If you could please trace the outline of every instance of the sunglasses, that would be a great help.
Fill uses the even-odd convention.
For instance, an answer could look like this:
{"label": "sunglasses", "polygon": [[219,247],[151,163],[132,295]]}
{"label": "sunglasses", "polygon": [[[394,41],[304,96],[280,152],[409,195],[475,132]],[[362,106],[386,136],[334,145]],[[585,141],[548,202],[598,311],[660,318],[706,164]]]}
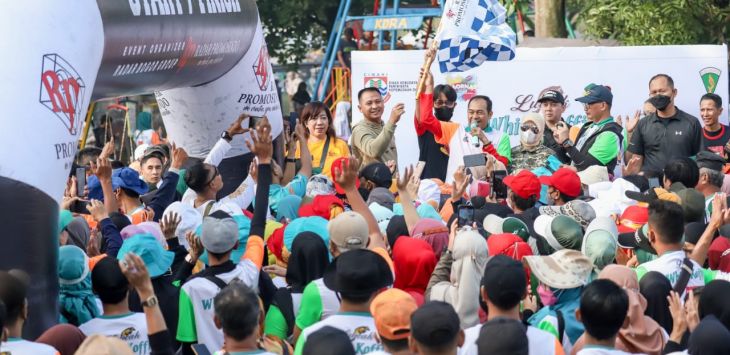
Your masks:
{"label": "sunglasses", "polygon": [[526,125],[521,125],[520,129],[524,132],[525,131],[530,130],[534,133],[537,134],[539,131],[537,127],[536,126]]}
{"label": "sunglasses", "polygon": [[219,171],[217,167],[213,165],[214,173],[212,177],[207,181],[205,185],[207,185],[214,181],[216,177],[220,175]]}

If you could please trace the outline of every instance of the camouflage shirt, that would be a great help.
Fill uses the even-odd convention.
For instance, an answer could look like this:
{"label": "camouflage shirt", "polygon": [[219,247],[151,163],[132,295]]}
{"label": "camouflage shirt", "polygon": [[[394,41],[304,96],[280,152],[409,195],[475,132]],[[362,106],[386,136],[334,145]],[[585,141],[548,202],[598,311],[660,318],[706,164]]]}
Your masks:
{"label": "camouflage shirt", "polygon": [[555,154],[553,150],[541,144],[535,147],[530,148],[526,148],[521,145],[513,148],[511,152],[512,158],[510,166],[511,171],[524,170],[531,170],[545,165],[549,157]]}

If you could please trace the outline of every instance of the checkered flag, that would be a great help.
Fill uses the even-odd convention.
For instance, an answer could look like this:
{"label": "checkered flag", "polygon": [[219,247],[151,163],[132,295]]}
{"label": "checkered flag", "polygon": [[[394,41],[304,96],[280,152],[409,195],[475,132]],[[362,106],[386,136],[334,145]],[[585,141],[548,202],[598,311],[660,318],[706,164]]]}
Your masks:
{"label": "checkered flag", "polygon": [[515,55],[516,35],[512,29],[505,23],[506,9],[496,0],[448,0],[445,6],[439,31],[437,35],[438,47],[437,58],[441,72],[463,72],[479,66],[485,61],[504,61],[513,59]]}

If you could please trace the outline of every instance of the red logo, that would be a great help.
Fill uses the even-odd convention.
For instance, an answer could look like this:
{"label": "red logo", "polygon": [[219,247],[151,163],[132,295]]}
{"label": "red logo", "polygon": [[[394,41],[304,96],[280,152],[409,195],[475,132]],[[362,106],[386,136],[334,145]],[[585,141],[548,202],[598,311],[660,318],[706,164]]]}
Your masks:
{"label": "red logo", "polygon": [[446,14],[447,18],[451,19],[452,18],[456,15],[455,14],[451,9],[449,9]]}
{"label": "red logo", "polygon": [[47,54],[43,56],[39,102],[49,109],[61,120],[68,130],[71,135],[76,135],[83,120],[79,117],[84,115],[86,108],[82,101],[84,97],[85,89],[85,85],[83,80],[76,70],[65,60],[57,54]]}
{"label": "red logo", "polygon": [[193,57],[195,53],[197,48],[197,44],[193,41],[192,37],[188,37],[185,44],[183,52],[181,55],[177,64],[177,68],[178,68],[176,72],[178,72],[184,68],[187,64],[189,60]]}
{"label": "red logo", "polygon": [[252,67],[258,83],[259,87],[262,91],[266,90],[269,84],[270,80],[269,69],[270,65],[268,51],[267,47],[264,43],[260,50],[259,55],[256,61]]}
{"label": "red logo", "polygon": [[384,102],[388,102],[391,96],[388,85],[388,74],[365,74],[364,79],[364,87],[373,87],[379,90]]}

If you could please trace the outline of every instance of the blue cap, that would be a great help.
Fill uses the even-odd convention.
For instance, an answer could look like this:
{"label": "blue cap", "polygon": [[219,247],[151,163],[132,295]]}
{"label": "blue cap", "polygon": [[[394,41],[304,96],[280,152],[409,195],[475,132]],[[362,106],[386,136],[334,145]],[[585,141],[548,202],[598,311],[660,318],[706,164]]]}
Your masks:
{"label": "blue cap", "polygon": [[141,180],[138,172],[128,167],[118,169],[114,170],[112,174],[112,184],[114,188],[118,187],[128,189],[134,191],[140,195],[142,195],[148,192],[148,187],[146,183],[142,180]]}
{"label": "blue cap", "polygon": [[610,87],[591,83],[585,87],[583,96],[575,99],[576,101],[584,103],[590,104],[598,102],[605,102],[610,105],[612,104],[613,96]]}
{"label": "blue cap", "polygon": [[170,269],[174,258],[174,252],[164,250],[161,244],[155,237],[150,234],[138,234],[125,240],[120,249],[117,256],[117,260],[122,260],[127,253],[131,252],[137,255],[144,261],[149,273],[152,278],[162,275]]}

